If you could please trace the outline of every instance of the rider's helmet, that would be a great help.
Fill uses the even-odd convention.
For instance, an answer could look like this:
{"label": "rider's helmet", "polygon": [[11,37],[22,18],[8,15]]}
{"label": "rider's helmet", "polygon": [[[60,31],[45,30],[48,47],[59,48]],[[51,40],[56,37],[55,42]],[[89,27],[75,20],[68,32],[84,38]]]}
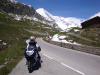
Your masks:
{"label": "rider's helmet", "polygon": [[32,37],[31,35],[30,40],[35,41],[36,38],[33,36]]}
{"label": "rider's helmet", "polygon": [[33,36],[31,36],[30,39],[29,45],[36,45],[36,41],[34,40],[37,39]]}

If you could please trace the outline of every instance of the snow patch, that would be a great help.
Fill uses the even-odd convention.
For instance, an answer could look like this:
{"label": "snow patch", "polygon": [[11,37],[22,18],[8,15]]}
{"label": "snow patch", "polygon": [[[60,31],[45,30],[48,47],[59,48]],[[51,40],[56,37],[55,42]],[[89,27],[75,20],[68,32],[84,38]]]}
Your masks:
{"label": "snow patch", "polygon": [[45,20],[53,21],[52,17],[53,19],[53,15],[51,14],[43,8],[40,8],[36,10],[36,12],[43,16],[45,18],[47,19]]}
{"label": "snow patch", "polygon": [[51,40],[53,41],[66,43],[68,42],[65,40],[66,36],[61,36],[57,34],[55,34],[52,38]]}
{"label": "snow patch", "polygon": [[93,18],[98,16],[99,18],[100,16],[100,12],[97,13],[87,19],[84,20],[83,22],[84,22]]}
{"label": "snow patch", "polygon": [[21,4],[25,5],[27,4],[23,3]]}
{"label": "snow patch", "polygon": [[100,18],[100,12],[99,12],[94,15],[89,18],[95,18],[93,17],[99,16]]}
{"label": "snow patch", "polygon": [[18,1],[14,0],[9,0],[13,3],[18,3]]}
{"label": "snow patch", "polygon": [[73,44],[78,45],[82,45],[76,42],[73,42],[73,40],[68,40],[68,41],[64,39],[67,37],[69,37],[64,35],[55,34],[52,38],[51,40],[53,41],[65,43]]}
{"label": "snow patch", "polygon": [[53,15],[43,8],[40,8],[36,10],[37,12],[38,13],[46,19],[46,20],[51,21],[57,24],[59,28],[62,28],[60,29],[67,31],[69,28],[74,27],[80,27],[81,29],[81,23],[83,19],[72,17],[67,17],[67,18],[59,16],[55,16]]}
{"label": "snow patch", "polygon": [[27,6],[31,8],[32,6],[33,5],[29,5]]}
{"label": "snow patch", "polygon": [[8,44],[4,42],[1,44],[6,45]]}
{"label": "snow patch", "polygon": [[81,30],[75,29],[73,30],[76,32],[77,32]]}
{"label": "snow patch", "polygon": [[22,17],[18,15],[16,15],[14,19],[19,21],[19,19],[20,21]]}

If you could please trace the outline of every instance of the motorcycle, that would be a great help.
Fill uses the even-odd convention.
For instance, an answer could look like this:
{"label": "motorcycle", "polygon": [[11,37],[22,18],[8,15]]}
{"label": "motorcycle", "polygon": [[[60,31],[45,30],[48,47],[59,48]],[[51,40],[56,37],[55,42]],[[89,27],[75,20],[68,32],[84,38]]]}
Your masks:
{"label": "motorcycle", "polygon": [[29,46],[25,52],[27,54],[25,56],[27,60],[27,64],[29,73],[30,73],[34,70],[38,69],[41,65],[41,63],[39,55],[36,51],[38,51],[35,49],[38,49],[34,46]]}

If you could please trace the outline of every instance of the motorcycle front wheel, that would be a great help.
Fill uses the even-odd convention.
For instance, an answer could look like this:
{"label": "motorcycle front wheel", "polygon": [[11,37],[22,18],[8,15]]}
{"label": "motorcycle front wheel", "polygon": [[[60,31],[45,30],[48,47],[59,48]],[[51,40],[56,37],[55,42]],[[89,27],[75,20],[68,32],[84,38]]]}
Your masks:
{"label": "motorcycle front wheel", "polygon": [[32,73],[33,69],[32,62],[29,61],[28,64],[28,69],[29,73]]}

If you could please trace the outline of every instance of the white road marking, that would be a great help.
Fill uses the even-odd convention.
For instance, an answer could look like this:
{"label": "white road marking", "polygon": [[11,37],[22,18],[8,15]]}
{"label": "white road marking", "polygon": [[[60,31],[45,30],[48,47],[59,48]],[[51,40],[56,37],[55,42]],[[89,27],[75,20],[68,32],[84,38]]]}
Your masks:
{"label": "white road marking", "polygon": [[62,65],[68,68],[69,68],[74,71],[82,75],[86,75],[84,73],[71,67],[67,65],[62,62],[61,63]]}
{"label": "white road marking", "polygon": [[53,60],[53,58],[45,54],[42,54],[48,58]]}
{"label": "white road marking", "polygon": [[[86,74],[76,69],[69,66],[62,62],[60,62],[60,64],[76,72],[82,75],[84,75]],[[53,58],[45,54],[43,54],[43,55],[52,60],[56,61],[58,61]]]}

